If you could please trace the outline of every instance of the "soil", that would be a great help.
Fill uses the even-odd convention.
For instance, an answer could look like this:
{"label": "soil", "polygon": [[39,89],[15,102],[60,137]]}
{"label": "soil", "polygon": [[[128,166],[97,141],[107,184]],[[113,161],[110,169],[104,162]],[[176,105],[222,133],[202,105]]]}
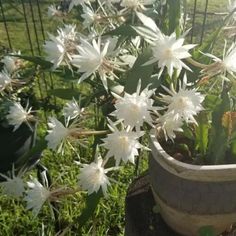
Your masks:
{"label": "soil", "polygon": [[[211,162],[214,160],[210,160],[206,157],[207,156],[203,157],[196,151],[190,151],[195,149],[194,146],[194,142],[195,141],[184,138],[178,138],[176,142],[172,142],[171,140],[167,141],[159,141],[164,150],[171,156],[177,160],[186,163],[196,165],[210,165],[215,164]],[[226,153],[224,160],[224,163],[221,164],[236,164],[236,156],[231,153],[230,150]]]}

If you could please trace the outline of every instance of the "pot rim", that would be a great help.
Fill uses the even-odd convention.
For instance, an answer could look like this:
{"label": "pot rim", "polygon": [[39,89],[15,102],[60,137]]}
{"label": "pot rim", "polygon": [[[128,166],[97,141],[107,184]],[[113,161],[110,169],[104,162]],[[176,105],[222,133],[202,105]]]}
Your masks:
{"label": "pot rim", "polygon": [[187,179],[199,181],[211,181],[215,182],[224,181],[231,181],[236,180],[236,164],[211,165],[194,165],[181,162],[175,159],[167,153],[165,151],[157,140],[156,136],[153,134],[150,135],[151,143],[151,149],[153,158],[164,168],[168,171],[182,178]]}

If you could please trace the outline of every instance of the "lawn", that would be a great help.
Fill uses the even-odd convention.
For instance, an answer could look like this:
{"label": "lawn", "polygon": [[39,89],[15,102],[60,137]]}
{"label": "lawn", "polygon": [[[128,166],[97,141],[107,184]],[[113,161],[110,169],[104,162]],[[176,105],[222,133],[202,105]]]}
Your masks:
{"label": "lawn", "polygon": [[[124,206],[127,189],[129,185],[135,177],[134,171],[135,171],[134,165],[128,164],[119,171],[119,174],[115,173],[110,177],[116,181],[109,190],[109,197],[102,199],[97,208],[93,217],[83,228],[81,235],[114,236],[124,235],[125,218],[124,217]],[[21,1],[6,0],[2,2],[12,47],[16,51],[21,50],[23,54],[31,54],[33,50],[34,55],[39,55],[44,41],[37,4],[33,1],[32,7],[35,15],[30,14],[31,7],[30,4],[25,4],[25,9],[28,21],[26,22],[23,14],[24,10]],[[0,196],[0,236],[27,235],[33,236],[40,235],[50,236],[56,234],[49,207],[45,206],[38,217],[34,218],[31,212],[27,210],[20,204],[16,200],[10,199],[5,196]],[[73,162],[78,159],[73,154],[68,152],[64,156],[54,154],[50,151],[43,153],[42,162],[50,171],[52,177],[58,185],[76,185],[76,177],[80,168]],[[71,226],[66,235],[70,236],[79,234],[76,220],[80,214],[85,204],[85,199],[86,195],[83,193],[78,193],[77,195],[67,198],[60,203],[60,218],[61,222],[64,227]],[[225,12],[227,0],[210,0],[208,8],[209,14],[207,17],[205,35],[209,34],[213,29],[217,27],[219,16],[211,13],[220,12]],[[198,43],[200,39],[205,1],[203,0],[197,2],[197,10],[193,40]],[[52,31],[55,27],[56,22],[47,18],[47,7],[49,3],[54,1],[40,2],[40,6],[44,29],[44,33]],[[43,94],[39,99],[43,100],[47,94],[44,89],[46,84],[49,83],[49,87],[60,87],[63,83],[56,77],[51,77],[47,74],[45,78],[41,78],[41,83]],[[8,48],[7,37],[3,22],[2,14],[0,14],[0,48]],[[137,175],[147,169],[147,153],[143,153],[140,158],[140,163]],[[85,162],[91,159],[91,152],[83,147],[81,150],[81,157]],[[190,18],[192,17],[194,0],[189,1],[187,10]],[[55,100],[51,99],[54,105],[62,106],[60,99]],[[33,171],[30,175],[36,175]],[[58,179],[58,173],[62,174]],[[89,122],[94,122],[92,118]],[[29,42],[32,41],[32,47]],[[86,92],[92,92],[85,89]],[[191,20],[189,24],[191,27]]]}

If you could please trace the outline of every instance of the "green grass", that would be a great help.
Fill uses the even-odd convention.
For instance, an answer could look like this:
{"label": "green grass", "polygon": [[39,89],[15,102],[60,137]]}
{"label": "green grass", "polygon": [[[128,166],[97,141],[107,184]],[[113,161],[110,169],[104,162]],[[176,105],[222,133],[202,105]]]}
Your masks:
{"label": "green grass", "polygon": [[[222,19],[222,15],[218,13],[226,13],[227,11],[227,5],[228,1],[213,0],[208,2],[208,6],[207,10],[208,14],[206,20],[204,32],[204,39],[211,32],[212,32],[217,29],[219,25],[219,21]],[[200,44],[200,38],[202,33],[202,29],[204,21],[204,17],[205,7],[206,1],[202,0],[203,1],[197,1],[196,9],[195,22],[193,32],[193,42],[198,44],[199,42]],[[187,11],[189,12],[189,16],[192,17],[193,13],[194,0],[191,0],[187,2],[189,2],[189,6]],[[189,27],[192,27],[192,20],[190,20],[188,24]]]}
{"label": "green grass", "polygon": [[[109,198],[103,198],[95,212],[95,214],[91,220],[86,224],[82,231],[82,235],[109,235],[111,236],[124,234],[124,204],[127,187],[133,178],[133,171],[134,169],[132,165],[126,165],[119,173],[115,173],[110,177],[120,184],[113,184],[109,191]],[[0,208],[1,212],[0,217],[0,236],[27,235],[42,235],[42,227],[45,226],[45,235],[55,235],[54,227],[53,226],[54,223],[50,216],[49,206],[44,206],[38,217],[34,218],[30,211],[25,210],[21,203],[8,198],[4,196],[0,196]],[[69,156],[54,156],[49,153],[43,157],[42,162],[48,167],[51,172],[53,179],[57,179],[56,184],[63,185],[76,186],[76,178],[78,174],[78,167],[74,164],[73,159]],[[79,224],[74,220],[80,215],[81,210],[84,206],[84,202],[86,195],[82,193],[79,193],[74,196],[67,197],[60,202],[60,217],[63,224],[65,226],[72,224],[76,228]],[[78,235],[78,231],[74,230],[73,231],[69,231],[67,235]],[[63,173],[59,180],[58,178],[58,173]],[[145,168],[147,167],[145,163]]]}
{"label": "green grass", "polygon": [[[124,167],[117,173],[112,174],[111,178],[117,181],[117,183],[113,183],[110,189],[108,198],[103,198],[96,210],[94,216],[83,228],[82,235],[111,236],[120,236],[124,234],[125,219],[124,218],[124,206],[127,189],[134,177],[134,166],[129,164]],[[1,195],[0,198],[0,236],[22,236],[27,235],[34,236],[43,235],[48,236],[56,234],[54,227],[54,223],[50,215],[50,210],[48,206],[44,206],[38,217],[34,218],[30,211],[26,211],[22,204],[14,200]],[[58,185],[66,185],[75,186],[79,168],[74,162],[74,156],[68,152],[65,156],[54,155],[50,152],[45,152],[41,162],[50,170],[52,177]],[[23,53],[30,53],[30,49],[29,45],[23,16],[13,8],[5,1],[4,7],[13,47],[16,50],[22,50]],[[79,223],[74,220],[80,215],[84,202],[86,195],[83,193],[79,193],[74,196],[67,197],[60,204],[60,217],[62,222],[65,227],[71,224],[77,228]],[[226,9],[226,1],[218,0],[211,0],[209,3],[209,12],[224,12]],[[212,30],[212,25],[215,25],[219,17],[213,15],[209,15],[207,19],[206,35]],[[7,39],[2,21],[0,21],[0,47],[7,47]],[[33,26],[31,17],[29,14],[29,20],[30,33],[34,43],[33,47],[37,52],[37,46],[35,42],[34,26]],[[48,31],[54,27],[55,22],[49,20],[44,16],[44,22],[45,30]],[[82,149],[82,158],[86,163],[91,157],[91,151]],[[147,169],[147,155],[142,157],[140,172]],[[202,22],[202,15],[198,13],[196,20],[197,29],[200,29]],[[37,30],[41,45],[43,44],[43,39],[40,31],[39,22],[37,19]],[[198,1],[198,5],[197,9],[202,12],[204,8],[204,1]],[[18,9],[18,11],[22,11],[22,6],[16,1],[11,1]],[[199,41],[200,30],[195,30],[194,40]],[[78,231],[74,230],[70,230],[66,235],[71,235],[78,236]],[[46,15],[46,8],[47,4],[42,4],[42,13]],[[58,173],[62,173],[61,177],[58,180]],[[191,6],[194,1],[192,0],[188,2]],[[27,5],[27,11],[29,11],[29,6]],[[57,84],[58,88],[61,85]],[[189,11],[191,14],[191,7]]]}

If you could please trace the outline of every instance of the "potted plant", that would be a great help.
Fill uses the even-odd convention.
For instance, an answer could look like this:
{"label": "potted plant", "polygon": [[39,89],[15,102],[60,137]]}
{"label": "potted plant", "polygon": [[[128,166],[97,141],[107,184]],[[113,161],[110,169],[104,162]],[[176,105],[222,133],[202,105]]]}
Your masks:
{"label": "potted plant", "polygon": [[[45,203],[52,203],[65,196],[86,191],[86,206],[77,220],[80,229],[92,214],[102,195],[108,195],[112,172],[119,170],[123,163],[138,164],[137,158],[142,150],[150,151],[146,136],[150,136],[151,152],[149,164],[150,182],[162,216],[173,229],[185,235],[196,235],[205,227],[210,227],[216,234],[223,231],[236,220],[236,203],[234,199],[235,183],[235,147],[236,143],[235,126],[235,92],[234,75],[236,71],[234,60],[236,56],[236,47],[233,42],[225,56],[218,58],[210,54],[216,41],[225,25],[230,23],[233,11],[223,19],[219,28],[211,34],[206,43],[200,46],[183,43],[188,34],[185,28],[186,15],[182,14],[183,4],[178,0],[158,1],[125,1],[95,2],[85,1],[81,4],[73,1],[61,12],[61,8],[49,6],[50,17],[63,17],[64,21],[71,10],[77,7],[79,18],[83,25],[80,34],[76,29],[76,25],[66,24],[58,28],[56,35],[49,34],[49,39],[44,43],[45,58],[16,55],[37,65],[37,71],[49,71],[60,79],[59,85],[65,82],[62,87],[49,90],[50,94],[61,99],[59,104],[52,109],[47,121],[47,131],[42,123],[43,141],[36,149],[42,151],[49,149],[53,155],[64,155],[68,151],[79,167],[77,184],[73,186],[59,186],[48,182],[45,176],[39,181],[34,178],[24,187],[25,191],[21,191],[21,196],[36,216]],[[32,115],[30,109],[24,108],[18,103],[11,107],[5,117],[8,123],[14,126],[12,133],[16,132],[24,121],[22,128],[31,128]],[[87,145],[92,150],[89,155],[81,158],[82,150]],[[14,118],[19,118],[14,108],[18,107],[22,115],[18,122],[14,122]],[[4,184],[5,191],[11,180],[7,179]],[[70,224],[66,229],[75,227]]]}
{"label": "potted plant", "polygon": [[[164,88],[159,100],[165,108],[160,113],[157,119],[157,128],[156,132],[152,134],[150,140],[152,153],[149,160],[149,165],[150,181],[155,199],[160,208],[160,213],[168,225],[176,231],[184,235],[203,235],[208,233],[217,235],[228,229],[236,221],[235,212],[236,202],[234,198],[235,188],[236,127],[235,98],[235,87],[234,76],[235,70],[233,65],[233,61],[235,57],[235,46],[234,42],[221,59],[209,54],[205,55],[213,59],[213,63],[206,65],[201,64],[191,59],[188,59],[189,63],[201,69],[199,71],[194,70],[195,75],[202,79],[194,81],[197,83],[187,85],[183,76],[179,85],[173,81],[171,85],[170,89]],[[196,89],[204,93],[204,98],[196,92]]]}
{"label": "potted plant", "polygon": [[161,214],[167,223],[176,231],[184,235],[199,235],[201,230],[205,227],[210,227],[212,234],[217,235],[228,229],[235,221],[235,208],[236,204],[234,196],[235,190],[235,134],[236,129],[235,124],[235,108],[229,106],[230,100],[228,96],[229,91],[224,88],[218,104],[213,105],[213,112],[206,107],[203,113],[208,113],[210,110],[209,120],[206,119],[206,114],[199,114],[199,119],[198,126],[192,127],[193,135],[190,139],[183,135],[177,137],[175,143],[167,143],[154,135],[151,136],[151,143],[152,155],[150,155],[149,166],[150,179],[154,196],[160,208]]}

